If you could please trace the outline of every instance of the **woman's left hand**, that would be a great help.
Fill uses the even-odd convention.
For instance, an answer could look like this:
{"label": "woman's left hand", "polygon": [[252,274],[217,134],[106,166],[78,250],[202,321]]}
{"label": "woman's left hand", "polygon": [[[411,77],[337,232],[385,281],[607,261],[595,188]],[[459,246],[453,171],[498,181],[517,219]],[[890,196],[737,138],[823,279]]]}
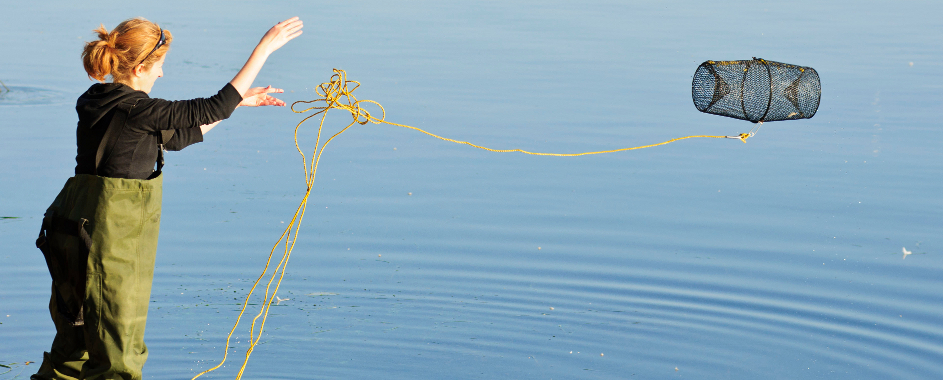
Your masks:
{"label": "woman's left hand", "polygon": [[272,93],[283,93],[283,89],[272,88],[272,86],[268,86],[266,87],[262,87],[250,88],[245,94],[242,101],[239,104],[239,106],[247,106],[251,107],[264,106],[286,106],[285,102],[267,94]]}

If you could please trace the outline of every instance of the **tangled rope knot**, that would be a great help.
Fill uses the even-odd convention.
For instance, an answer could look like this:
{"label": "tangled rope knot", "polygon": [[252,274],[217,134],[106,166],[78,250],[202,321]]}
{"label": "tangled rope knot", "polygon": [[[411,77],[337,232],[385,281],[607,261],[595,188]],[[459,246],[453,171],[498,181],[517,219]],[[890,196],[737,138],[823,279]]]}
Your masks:
{"label": "tangled rope knot", "polygon": [[[361,84],[357,81],[347,80],[347,76],[346,71],[335,68],[329,82],[322,83],[316,87],[316,93],[322,98],[306,101],[297,101],[291,104],[291,110],[296,113],[305,113],[312,110],[319,110],[301,121],[303,122],[308,119],[331,109],[336,109],[348,111],[353,116],[353,122],[364,125],[370,122],[377,124],[383,123],[385,119],[385,109],[378,102],[371,100],[359,100],[352,94]],[[370,103],[379,107],[382,113],[382,117],[378,118],[374,117],[365,109],[360,106],[361,103]],[[314,106],[301,110],[295,110],[295,104],[308,104],[324,102],[326,106]],[[354,84],[353,89],[348,86],[352,83]]]}

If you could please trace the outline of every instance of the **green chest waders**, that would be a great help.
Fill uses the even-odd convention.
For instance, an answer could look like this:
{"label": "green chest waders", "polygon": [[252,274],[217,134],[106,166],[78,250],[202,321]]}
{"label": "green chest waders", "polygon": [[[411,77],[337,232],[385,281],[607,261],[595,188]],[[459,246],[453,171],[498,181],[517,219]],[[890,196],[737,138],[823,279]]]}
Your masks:
{"label": "green chest waders", "polygon": [[[161,208],[163,155],[161,146],[158,168],[152,179],[140,180],[102,177],[97,175],[81,174],[71,177],[46,211],[37,245],[43,253],[53,280],[50,310],[57,332],[50,351],[45,353],[42,365],[32,379],[141,379],[141,372],[148,354],[143,338],[153,277]],[[103,138],[96,156],[96,172],[101,163],[104,152],[113,146],[134,104],[123,104],[116,113]]]}

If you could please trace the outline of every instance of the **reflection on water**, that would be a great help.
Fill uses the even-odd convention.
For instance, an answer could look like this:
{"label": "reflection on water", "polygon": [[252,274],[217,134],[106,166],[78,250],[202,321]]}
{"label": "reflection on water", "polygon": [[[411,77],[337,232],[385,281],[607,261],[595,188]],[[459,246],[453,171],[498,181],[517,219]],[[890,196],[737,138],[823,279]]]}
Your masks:
{"label": "reflection on water", "polygon": [[37,87],[15,86],[4,86],[0,88],[0,106],[19,106],[42,105],[49,105],[66,103],[75,100],[69,98],[74,94],[67,94],[60,91]]}
{"label": "reflection on water", "polygon": [[[691,74],[703,60],[763,57],[815,67],[822,77],[823,101],[814,119],[769,123],[745,144],[728,140],[686,140],[655,148],[591,157],[557,158],[483,152],[396,127],[357,125],[327,147],[299,240],[245,378],[481,378],[928,379],[943,376],[943,320],[940,180],[943,166],[937,110],[941,101],[939,61],[940,4],[871,2],[863,7],[806,2],[783,8],[743,2],[711,10],[687,1],[645,4],[593,1],[585,3],[430,2],[414,5],[363,4],[355,14],[341,4],[293,4],[291,10],[329,33],[307,33],[272,57],[259,82],[286,88],[285,101],[315,99],[313,88],[339,67],[363,83],[357,95],[383,103],[389,120],[490,147],[565,152],[592,151],[647,144],[693,134],[732,135],[749,130],[753,124],[699,113],[691,103]],[[300,118],[286,109],[239,110],[200,144],[167,157],[162,231],[148,324],[148,379],[186,378],[216,364],[243,298],[304,191],[303,168],[290,136]],[[6,54],[0,56],[0,78],[27,78],[0,95],[0,216],[0,241],[0,364],[38,360],[53,338],[48,316],[49,278],[33,242],[42,212],[73,169],[75,115],[70,103],[89,85],[76,58],[80,43],[100,21],[112,26],[121,20],[63,3],[53,8],[19,4],[0,15],[0,30]],[[174,99],[209,95],[232,76],[247,53],[236,49],[257,39],[254,30],[290,11],[244,2],[224,10],[171,1],[159,10],[127,3],[119,14],[142,14],[174,31],[174,46],[152,95]],[[233,377],[249,338],[245,321],[234,336],[228,364],[211,378]],[[732,9],[743,11],[735,27],[717,27]],[[314,128],[301,130],[302,147],[314,146]],[[346,125],[350,119],[337,115],[326,128]]]}

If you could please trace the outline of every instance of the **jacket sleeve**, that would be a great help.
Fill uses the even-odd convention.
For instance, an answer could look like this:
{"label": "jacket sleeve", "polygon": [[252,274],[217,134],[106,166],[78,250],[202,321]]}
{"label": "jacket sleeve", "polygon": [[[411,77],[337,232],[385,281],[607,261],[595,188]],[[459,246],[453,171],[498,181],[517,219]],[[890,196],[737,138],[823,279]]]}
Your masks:
{"label": "jacket sleeve", "polygon": [[[185,130],[222,120],[228,118],[242,99],[241,94],[228,82],[217,94],[212,97],[178,101],[169,101],[161,99],[151,98],[141,100],[136,106],[134,112],[137,119],[142,121],[136,124],[146,132],[154,132],[166,130]],[[202,134],[198,131],[200,137],[202,141]]]}
{"label": "jacket sleeve", "polygon": [[165,149],[169,151],[179,151],[190,145],[204,141],[201,127],[193,127],[184,129],[168,130],[160,131]]}

